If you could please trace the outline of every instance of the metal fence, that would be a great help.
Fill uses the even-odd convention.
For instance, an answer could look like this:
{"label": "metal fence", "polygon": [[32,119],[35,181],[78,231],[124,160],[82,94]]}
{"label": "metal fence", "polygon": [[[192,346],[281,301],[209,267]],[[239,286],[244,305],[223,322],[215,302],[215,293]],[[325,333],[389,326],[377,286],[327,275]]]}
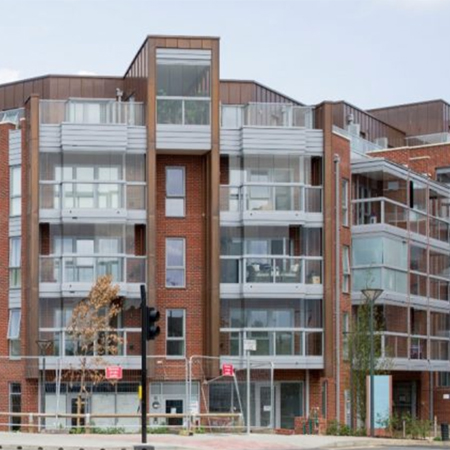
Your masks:
{"label": "metal fence", "polygon": [[[140,431],[140,361],[118,357],[64,357],[47,356],[43,357],[25,357],[15,360],[0,357],[0,364],[16,366],[15,374],[23,371],[23,375],[4,379],[8,384],[9,393],[0,402],[0,430],[31,431],[53,430],[101,433],[112,432],[135,433]],[[238,432],[275,427],[274,380],[274,371],[271,362],[251,359],[248,371],[245,360],[236,361],[234,367],[221,365],[220,358],[197,356],[176,359],[156,355],[148,357],[149,395],[147,421],[149,433],[157,433],[175,429]],[[119,380],[106,379],[106,369],[110,366],[121,366],[123,377]]]}

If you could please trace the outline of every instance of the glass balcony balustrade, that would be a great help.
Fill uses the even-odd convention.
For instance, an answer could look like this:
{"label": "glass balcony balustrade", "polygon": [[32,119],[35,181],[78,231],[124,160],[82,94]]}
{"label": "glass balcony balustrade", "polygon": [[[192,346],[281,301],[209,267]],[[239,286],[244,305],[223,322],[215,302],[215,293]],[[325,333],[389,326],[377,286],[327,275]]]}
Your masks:
{"label": "glass balcony balustrade", "polygon": [[322,186],[312,186],[285,184],[248,184],[243,186],[232,186],[222,185],[220,189],[220,207],[222,212],[258,211],[269,212],[299,212],[322,213]]}
{"label": "glass balcony balustrade", "polygon": [[[427,236],[427,214],[408,207],[402,204],[386,198],[372,198],[368,199],[353,200],[353,225],[358,226],[363,225],[386,224],[400,229],[425,236]],[[429,237],[448,243],[450,222],[434,217],[429,216]]]}
{"label": "glass balcony balustrade", "polygon": [[210,105],[211,103],[210,98],[185,97],[157,96],[157,124],[166,125],[210,125]]}
{"label": "glass balcony balustrade", "polygon": [[312,129],[314,126],[314,108],[281,103],[250,103],[246,105],[222,105],[221,112],[221,127],[231,129],[238,129],[244,126],[253,127],[302,127]]}
{"label": "glass balcony balustrade", "polygon": [[92,343],[76,340],[66,329],[60,328],[40,328],[39,333],[41,339],[52,341],[51,353],[47,356],[62,357],[74,357],[89,356],[96,357],[100,356],[105,357],[116,357],[139,356],[140,352],[141,328],[120,328],[99,333],[98,338],[93,340]]}
{"label": "glass balcony balustrade", "polygon": [[146,277],[146,258],[137,256],[121,256],[109,255],[105,256],[87,255],[75,256],[40,256],[40,283],[56,283],[60,284],[73,283],[94,283],[99,276],[110,275],[114,283],[145,283]]}
{"label": "glass balcony balustrade", "polygon": [[40,124],[47,124],[74,123],[81,124],[123,124],[133,126],[145,126],[144,104],[140,102],[121,102],[111,99],[71,99],[67,100],[40,100]]}
{"label": "glass balcony balustrade", "polygon": [[145,197],[146,188],[144,183],[127,184],[124,182],[117,183],[105,182],[68,182],[40,181],[40,209],[120,209],[141,210],[145,209]]}
{"label": "glass balcony balustrade", "polygon": [[252,351],[252,357],[257,356],[303,356],[319,357],[323,355],[323,329],[278,328],[248,328],[244,329],[234,328],[221,328],[221,346],[223,355],[242,357],[246,355],[243,346],[244,341],[248,339],[256,341],[256,351]]}
{"label": "glass balcony balustrade", "polygon": [[448,361],[450,356],[450,338],[440,338],[432,337],[429,339],[430,343],[430,354],[428,357],[428,338],[424,336],[410,336],[404,333],[387,332],[379,333],[381,338],[381,356],[389,358],[399,358],[415,360],[425,360],[429,359],[438,361]]}
{"label": "glass balcony balustrade", "polygon": [[322,284],[322,257],[316,257],[254,256],[221,256],[221,283],[244,283],[249,284],[258,283],[281,284]]}

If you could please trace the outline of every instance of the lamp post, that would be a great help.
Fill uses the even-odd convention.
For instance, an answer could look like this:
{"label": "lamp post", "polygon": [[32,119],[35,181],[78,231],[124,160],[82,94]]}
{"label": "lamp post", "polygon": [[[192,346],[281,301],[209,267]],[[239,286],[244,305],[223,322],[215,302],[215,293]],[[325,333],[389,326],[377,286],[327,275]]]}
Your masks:
{"label": "lamp post", "polygon": [[[42,373],[41,380],[41,413],[45,413],[45,392],[46,370],[46,355],[48,351],[53,345],[53,341],[48,339],[40,339],[35,342],[38,346],[40,355],[43,359]],[[45,418],[46,417],[42,416],[40,422],[40,429],[45,427]]]}
{"label": "lamp post", "polygon": [[370,309],[370,317],[369,321],[370,335],[370,401],[370,433],[371,437],[374,437],[375,422],[374,419],[374,355],[374,328],[373,324],[374,320],[374,305],[375,301],[379,298],[383,291],[382,289],[368,288],[361,291],[363,295],[369,303]]}

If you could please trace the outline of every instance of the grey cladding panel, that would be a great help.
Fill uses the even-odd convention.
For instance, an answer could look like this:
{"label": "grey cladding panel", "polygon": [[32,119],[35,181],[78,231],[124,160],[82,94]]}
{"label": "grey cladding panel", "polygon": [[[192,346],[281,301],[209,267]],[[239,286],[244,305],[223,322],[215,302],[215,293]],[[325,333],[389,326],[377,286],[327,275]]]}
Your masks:
{"label": "grey cladding panel", "polygon": [[40,125],[40,151],[45,152],[55,152],[60,151],[61,147],[61,125]]}
{"label": "grey cladding panel", "polygon": [[100,125],[78,124],[71,124],[63,123],[61,126],[61,141],[63,151],[80,150],[91,150],[120,151],[125,152],[127,145],[127,125]]}
{"label": "grey cladding panel", "polygon": [[241,130],[221,130],[220,139],[220,148],[221,152],[226,153],[231,153],[240,152],[242,145],[242,134]]}
{"label": "grey cladding panel", "polygon": [[20,236],[21,234],[21,218],[20,216],[18,217],[11,217],[9,220],[9,236]]}
{"label": "grey cladding panel", "polygon": [[21,130],[11,130],[9,133],[9,165],[21,165],[21,146],[22,142],[21,137]]}
{"label": "grey cladding panel", "polygon": [[21,308],[21,289],[10,289],[9,292],[9,308]]}
{"label": "grey cladding panel", "polygon": [[146,152],[147,146],[147,140],[146,127],[134,127],[128,126],[128,142],[127,144],[128,150],[135,151],[139,151]]}
{"label": "grey cladding panel", "polygon": [[211,150],[211,132],[210,127],[207,127],[203,130],[198,127],[192,128],[187,126],[177,129],[173,128],[167,129],[168,128],[157,127],[157,149],[204,150]]}

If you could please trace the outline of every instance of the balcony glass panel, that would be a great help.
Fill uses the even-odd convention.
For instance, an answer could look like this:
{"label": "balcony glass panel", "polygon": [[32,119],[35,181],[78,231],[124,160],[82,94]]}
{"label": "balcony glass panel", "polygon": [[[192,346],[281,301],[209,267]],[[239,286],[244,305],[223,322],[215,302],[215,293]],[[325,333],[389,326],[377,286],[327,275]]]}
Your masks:
{"label": "balcony glass panel", "polygon": [[439,360],[448,361],[450,356],[450,342],[447,340],[439,340],[431,339],[431,359],[434,360]]}
{"label": "balcony glass panel", "polygon": [[422,360],[427,359],[427,338],[411,337],[410,342],[411,340],[410,349],[410,359],[418,359]]}
{"label": "balcony glass panel", "polygon": [[450,289],[448,280],[444,280],[432,277],[430,277],[429,280],[430,297],[436,300],[449,301],[449,293]]}
{"label": "balcony glass panel", "polygon": [[381,355],[391,358],[408,358],[408,338],[406,335],[402,335],[390,334],[386,333],[382,335],[382,349],[384,349],[384,353]]}
{"label": "balcony glass panel", "polygon": [[144,107],[143,103],[135,102],[120,102],[113,100],[83,99],[71,99],[67,100],[40,100],[40,122],[43,124],[58,124],[64,122],[86,124],[119,124],[136,125],[141,126],[145,125],[144,114]]}

